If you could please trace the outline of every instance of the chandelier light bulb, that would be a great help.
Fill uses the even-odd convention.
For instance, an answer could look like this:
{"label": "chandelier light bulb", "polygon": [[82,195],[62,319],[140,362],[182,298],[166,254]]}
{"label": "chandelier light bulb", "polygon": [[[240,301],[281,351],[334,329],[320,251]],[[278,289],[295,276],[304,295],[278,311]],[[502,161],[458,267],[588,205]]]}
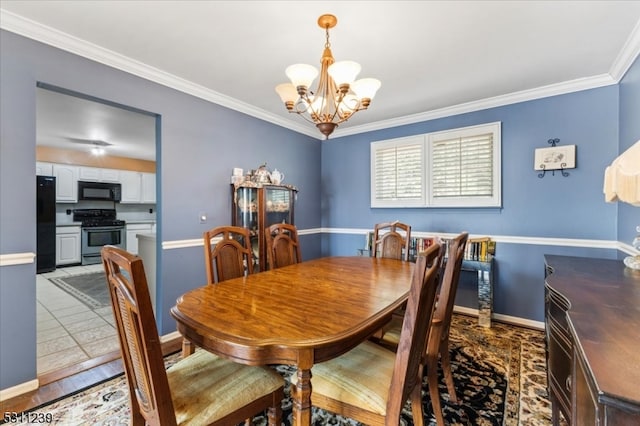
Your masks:
{"label": "chandelier light bulb", "polygon": [[338,87],[345,85],[349,85],[354,82],[354,81],[361,69],[361,66],[357,62],[351,61],[340,61],[336,62],[329,66],[328,70],[328,74],[331,76]]}
{"label": "chandelier light bulb", "polygon": [[373,99],[377,91],[381,87],[381,82],[374,78],[363,78],[352,83],[351,88],[358,98],[363,99]]}
{"label": "chandelier light bulb", "polygon": [[310,65],[306,64],[295,64],[286,68],[285,72],[288,77],[295,88],[301,87],[301,86],[307,89],[309,88],[318,74],[318,70],[314,67]]}
{"label": "chandelier light bulb", "polygon": [[290,83],[283,83],[278,85],[275,89],[282,101],[286,105],[287,109],[291,110],[295,102],[298,97],[297,89]]}

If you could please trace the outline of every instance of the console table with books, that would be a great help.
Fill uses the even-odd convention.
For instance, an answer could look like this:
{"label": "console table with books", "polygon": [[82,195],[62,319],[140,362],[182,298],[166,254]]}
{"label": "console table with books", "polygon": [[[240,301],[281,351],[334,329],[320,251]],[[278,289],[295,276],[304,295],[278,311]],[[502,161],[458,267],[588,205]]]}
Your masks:
{"label": "console table with books", "polygon": [[[491,327],[491,321],[493,302],[493,293],[495,242],[487,238],[477,238],[468,240],[462,265],[462,270],[476,273],[478,293],[478,324],[484,327]],[[418,253],[424,250],[433,243],[437,239],[430,237],[411,237],[409,259],[414,261]],[[370,256],[373,237],[373,232],[368,232],[364,249],[358,249],[359,256]],[[440,237],[440,242],[447,245],[449,240]]]}

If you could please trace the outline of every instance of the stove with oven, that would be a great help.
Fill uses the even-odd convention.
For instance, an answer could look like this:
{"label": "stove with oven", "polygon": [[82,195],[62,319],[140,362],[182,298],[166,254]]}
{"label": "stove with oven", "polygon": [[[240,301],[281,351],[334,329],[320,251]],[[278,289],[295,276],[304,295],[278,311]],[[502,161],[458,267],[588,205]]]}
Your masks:
{"label": "stove with oven", "polygon": [[126,249],[126,238],[125,221],[116,219],[116,209],[75,209],[73,212],[73,218],[74,222],[81,222],[81,228],[82,232],[81,241],[81,251],[82,265],[95,264],[101,263],[101,250],[104,245],[112,245]]}

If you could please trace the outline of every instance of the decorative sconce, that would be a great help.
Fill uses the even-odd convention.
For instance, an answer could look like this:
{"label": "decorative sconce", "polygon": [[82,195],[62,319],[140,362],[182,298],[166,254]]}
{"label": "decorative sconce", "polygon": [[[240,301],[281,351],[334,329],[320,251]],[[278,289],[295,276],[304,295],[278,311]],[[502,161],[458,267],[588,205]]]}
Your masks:
{"label": "decorative sconce", "polygon": [[534,162],[534,170],[543,170],[538,175],[539,178],[543,178],[548,170],[552,171],[552,173],[555,177],[555,170],[560,170],[563,177],[569,176],[569,172],[564,171],[567,169],[572,169],[576,167],[575,163],[576,151],[576,145],[558,146],[559,141],[558,137],[553,139],[549,139],[548,142],[551,146],[550,148],[543,148],[535,149]]}

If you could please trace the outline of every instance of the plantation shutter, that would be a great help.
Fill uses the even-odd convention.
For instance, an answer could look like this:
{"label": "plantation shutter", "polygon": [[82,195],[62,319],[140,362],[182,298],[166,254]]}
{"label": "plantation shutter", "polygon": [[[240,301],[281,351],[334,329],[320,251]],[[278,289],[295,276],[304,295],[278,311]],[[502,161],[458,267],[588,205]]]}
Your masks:
{"label": "plantation shutter", "polygon": [[422,137],[418,141],[414,140],[410,142],[401,142],[390,144],[381,144],[373,150],[374,159],[373,163],[374,195],[376,201],[411,200],[423,200],[423,181],[422,172],[424,145]]}
{"label": "plantation shutter", "polygon": [[436,199],[463,197],[493,197],[493,179],[494,175],[493,164],[493,133],[484,134],[434,141],[432,147],[431,175],[432,179],[432,196]]}

